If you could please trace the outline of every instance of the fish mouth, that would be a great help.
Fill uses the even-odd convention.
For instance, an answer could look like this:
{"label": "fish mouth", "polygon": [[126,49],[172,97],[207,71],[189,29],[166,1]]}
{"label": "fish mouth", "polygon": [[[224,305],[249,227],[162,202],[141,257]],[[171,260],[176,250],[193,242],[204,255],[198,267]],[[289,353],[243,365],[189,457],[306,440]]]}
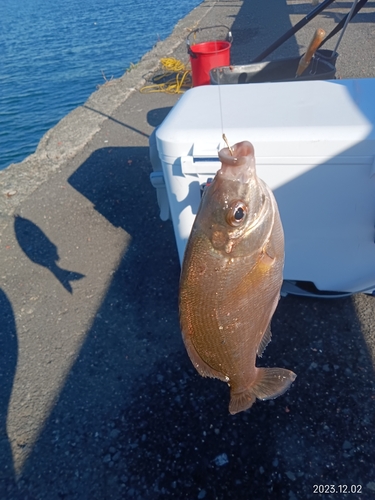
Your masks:
{"label": "fish mouth", "polygon": [[220,176],[228,180],[238,181],[242,183],[248,183],[251,178],[255,173],[255,169],[254,146],[248,141],[244,141],[234,145],[230,148],[224,148],[219,151],[218,155],[222,165],[219,171]]}
{"label": "fish mouth", "polygon": [[247,163],[249,157],[254,158],[254,148],[252,144],[248,141],[243,141],[236,144],[230,148],[224,148],[220,150],[218,154],[219,158],[222,163],[232,167],[241,166]]}

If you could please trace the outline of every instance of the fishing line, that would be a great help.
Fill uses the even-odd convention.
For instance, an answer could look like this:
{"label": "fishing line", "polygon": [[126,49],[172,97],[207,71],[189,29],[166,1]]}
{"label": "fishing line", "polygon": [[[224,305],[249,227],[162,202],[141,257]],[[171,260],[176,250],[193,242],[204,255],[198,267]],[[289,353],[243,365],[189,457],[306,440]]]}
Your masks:
{"label": "fishing line", "polygon": [[219,105],[220,114],[221,128],[222,135],[223,139],[225,134],[224,135],[223,118],[222,106],[221,95],[220,82],[220,78],[218,74],[218,87]]}
{"label": "fishing line", "polygon": [[220,80],[219,71],[218,74],[218,88],[219,102],[220,116],[221,126],[222,138],[227,146],[232,157],[234,155],[233,151],[224,132],[223,117],[222,102],[221,95]]}

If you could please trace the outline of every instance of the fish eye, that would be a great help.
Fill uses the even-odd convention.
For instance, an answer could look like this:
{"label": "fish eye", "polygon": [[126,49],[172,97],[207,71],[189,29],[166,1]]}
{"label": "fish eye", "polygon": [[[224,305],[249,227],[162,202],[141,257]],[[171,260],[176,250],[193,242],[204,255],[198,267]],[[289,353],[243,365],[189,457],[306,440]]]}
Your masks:
{"label": "fish eye", "polygon": [[240,221],[244,217],[245,213],[243,208],[242,207],[238,207],[234,215],[235,220]]}
{"label": "fish eye", "polygon": [[226,218],[227,223],[232,226],[238,226],[245,220],[247,212],[247,206],[241,201],[234,201],[236,202],[232,203],[227,213]]}

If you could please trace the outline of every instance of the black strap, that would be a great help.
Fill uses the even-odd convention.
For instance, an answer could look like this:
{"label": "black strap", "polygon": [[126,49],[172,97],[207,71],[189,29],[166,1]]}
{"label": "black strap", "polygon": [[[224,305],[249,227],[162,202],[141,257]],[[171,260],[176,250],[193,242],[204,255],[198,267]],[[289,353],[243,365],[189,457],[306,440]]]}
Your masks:
{"label": "black strap", "polygon": [[[326,37],[321,43],[319,47],[320,48],[331,38],[342,29],[345,24],[346,20],[348,17],[350,12],[347,13],[336,26]],[[349,22],[350,22],[359,11],[367,2],[369,0],[360,0],[357,4],[355,8],[352,16]]]}

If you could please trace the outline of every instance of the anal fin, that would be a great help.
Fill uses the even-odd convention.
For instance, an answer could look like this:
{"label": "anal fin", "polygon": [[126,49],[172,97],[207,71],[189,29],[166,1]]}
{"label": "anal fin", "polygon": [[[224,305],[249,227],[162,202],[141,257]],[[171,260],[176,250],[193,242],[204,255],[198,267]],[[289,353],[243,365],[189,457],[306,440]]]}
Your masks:
{"label": "anal fin", "polygon": [[263,335],[257,350],[257,355],[258,357],[262,357],[263,354],[265,349],[271,340],[271,323],[269,323],[269,324]]}

